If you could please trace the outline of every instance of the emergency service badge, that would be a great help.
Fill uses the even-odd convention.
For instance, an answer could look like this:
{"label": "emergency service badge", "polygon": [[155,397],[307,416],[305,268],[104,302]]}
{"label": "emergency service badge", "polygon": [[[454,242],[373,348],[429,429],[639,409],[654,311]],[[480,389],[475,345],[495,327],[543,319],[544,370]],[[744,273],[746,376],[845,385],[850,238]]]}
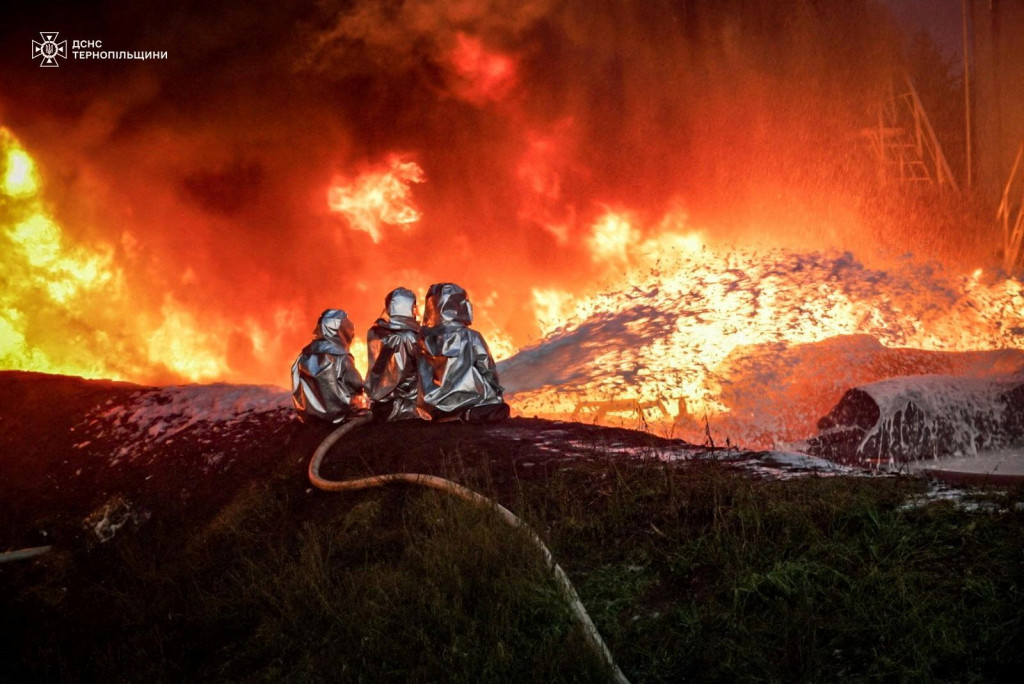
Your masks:
{"label": "emergency service badge", "polygon": [[32,59],[41,58],[40,67],[60,67],[56,57],[67,59],[67,40],[57,42],[58,32],[39,32],[43,40],[41,43],[35,40],[32,41]]}

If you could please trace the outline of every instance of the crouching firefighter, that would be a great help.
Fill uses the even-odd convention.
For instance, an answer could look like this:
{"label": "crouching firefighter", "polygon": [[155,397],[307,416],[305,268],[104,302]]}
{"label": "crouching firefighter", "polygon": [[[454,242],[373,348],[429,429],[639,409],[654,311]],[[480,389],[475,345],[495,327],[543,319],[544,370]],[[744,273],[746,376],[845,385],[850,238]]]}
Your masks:
{"label": "crouching firefighter", "polygon": [[429,414],[422,408],[418,406],[419,374],[418,362],[420,325],[417,319],[415,294],[406,288],[397,288],[386,296],[383,314],[367,332],[368,370],[366,387],[375,419],[394,421],[412,419],[429,419]]}
{"label": "crouching firefighter", "polygon": [[455,420],[478,421],[502,420],[509,416],[509,406],[503,402],[503,389],[500,385],[494,362],[487,345],[480,333],[468,327],[472,324],[472,307],[464,290],[454,283],[440,283],[430,286],[426,297],[424,319],[421,337],[420,382],[420,403],[430,414],[433,420]]}
{"label": "crouching firefighter", "polygon": [[313,340],[303,348],[292,367],[292,392],[293,404],[303,420],[311,417],[339,424],[349,417],[365,410],[366,400],[362,378],[354,365],[349,347],[354,336],[354,327],[344,310],[328,309],[322,313],[313,332]]}

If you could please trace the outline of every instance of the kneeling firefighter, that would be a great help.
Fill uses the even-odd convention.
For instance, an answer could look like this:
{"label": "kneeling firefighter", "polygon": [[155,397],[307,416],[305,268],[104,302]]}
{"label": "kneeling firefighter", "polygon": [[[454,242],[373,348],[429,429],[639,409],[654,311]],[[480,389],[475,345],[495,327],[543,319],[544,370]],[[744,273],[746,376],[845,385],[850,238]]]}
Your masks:
{"label": "kneeling firefighter", "polygon": [[350,416],[365,409],[366,403],[363,382],[359,372],[355,367],[349,348],[354,336],[354,328],[345,311],[338,309],[327,309],[321,315],[313,332],[314,339],[303,349],[292,366],[292,393],[293,403],[301,418],[311,417],[336,423],[340,423]]}
{"label": "kneeling firefighter", "polygon": [[429,419],[429,414],[416,404],[419,388],[419,370],[418,366],[420,325],[417,320],[415,293],[405,288],[397,288],[386,296],[384,311],[367,333],[368,366],[367,379],[367,392],[375,418],[393,421],[411,419]]}
{"label": "kneeling firefighter", "polygon": [[509,406],[503,402],[503,389],[500,385],[493,358],[483,337],[469,326],[472,322],[472,307],[464,289],[453,283],[437,283],[429,288],[426,298],[424,319],[421,338],[420,381],[420,402],[434,420],[500,420],[509,417]]}

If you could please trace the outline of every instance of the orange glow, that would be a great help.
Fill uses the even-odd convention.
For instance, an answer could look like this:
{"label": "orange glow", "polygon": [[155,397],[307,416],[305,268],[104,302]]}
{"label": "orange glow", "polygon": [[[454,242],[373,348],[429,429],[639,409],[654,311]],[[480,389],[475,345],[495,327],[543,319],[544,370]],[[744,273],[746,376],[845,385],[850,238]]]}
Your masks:
{"label": "orange glow", "polygon": [[35,193],[37,189],[37,183],[35,175],[35,167],[32,160],[25,151],[13,145],[9,145],[6,154],[6,169],[3,180],[4,193],[11,197],[21,197]]}
{"label": "orange glow", "polygon": [[160,311],[160,323],[149,336],[147,349],[150,358],[158,360],[176,374],[197,382],[213,380],[222,377],[227,370],[225,340],[217,334],[204,330],[200,323],[174,299],[168,296],[164,301]]}
{"label": "orange glow", "polygon": [[592,256],[595,260],[620,261],[626,261],[633,245],[638,242],[638,234],[627,217],[613,212],[608,212],[593,225],[588,242]]}
{"label": "orange glow", "polygon": [[487,51],[479,37],[470,36],[460,32],[456,36],[456,44],[450,54],[450,59],[455,72],[461,81],[459,92],[467,100],[477,103],[501,100],[505,98],[515,83],[515,62],[509,57],[496,53]]}
{"label": "orange glow", "polygon": [[[228,340],[236,324],[223,318],[198,313],[168,294],[151,309],[146,300],[150,294],[115,263],[113,246],[88,245],[72,240],[48,211],[40,190],[34,161],[5,128],[0,128],[0,157],[7,165],[0,169],[4,182],[0,203],[0,264],[6,277],[0,296],[0,369],[18,369],[99,378],[158,381],[204,381],[232,378]],[[254,349],[270,354],[281,354],[279,337],[249,320],[248,328]],[[123,238],[134,244],[136,239],[126,232]]]}
{"label": "orange glow", "polygon": [[[648,426],[703,442],[705,416],[721,442],[731,429],[732,438],[765,447],[794,436],[792,431],[810,425],[840,397],[825,396],[819,414],[789,427],[782,417],[773,434],[747,434],[732,415],[736,398],[723,389],[740,380],[731,365],[735,355],[774,345],[778,351],[839,336],[869,333],[886,346],[941,351],[998,349],[1019,346],[1024,320],[1024,290],[1024,284],[1009,280],[989,285],[979,282],[980,272],[949,281],[922,269],[919,291],[908,286],[915,276],[883,277],[840,255],[730,248],[723,250],[705,244],[697,233],[664,232],[639,241],[639,231],[620,213],[608,212],[593,225],[589,245],[593,258],[618,259],[600,289],[569,291],[535,288],[532,295],[538,326],[553,341],[564,335],[573,340],[571,387],[554,383],[549,387],[515,394],[511,402],[517,413],[637,426],[641,411]],[[623,340],[590,337],[584,326],[609,320],[620,321]],[[758,377],[746,375],[743,382],[749,393],[758,393]],[[658,226],[681,229],[685,222],[668,216]],[[565,357],[559,356],[549,370],[555,376],[564,371]],[[620,268],[628,252],[630,264]]]}
{"label": "orange glow", "polygon": [[352,179],[337,179],[328,192],[328,203],[331,210],[343,215],[351,229],[368,233],[375,244],[383,239],[383,225],[396,225],[406,230],[409,225],[420,220],[422,214],[413,206],[411,184],[426,182],[424,171],[415,163],[393,156],[384,164],[362,173]]}
{"label": "orange glow", "polygon": [[[835,259],[845,270],[835,274],[820,267],[829,259],[809,252],[727,246],[712,239],[713,230],[695,226],[679,201],[652,220],[624,202],[595,204],[586,223],[568,209],[562,180],[564,143],[554,134],[531,136],[509,169],[522,203],[522,217],[559,236],[550,251],[572,253],[578,265],[544,282],[519,269],[511,251],[497,287],[471,291],[476,308],[475,327],[483,333],[496,360],[511,358],[531,339],[578,334],[555,361],[571,382],[557,382],[508,396],[516,413],[636,426],[640,410],[648,427],[701,441],[705,416],[719,441],[726,435],[764,446],[792,433],[785,421],[755,434],[737,432],[745,396],[761,393],[747,355],[764,348],[776,353],[836,336],[867,333],[888,346],[944,351],[1021,347],[1024,289],[1018,281],[989,281],[980,269],[943,280],[922,274],[920,290],[905,286],[916,277],[878,278],[850,260]],[[371,239],[336,263],[341,266],[363,259],[373,266],[358,273],[317,274],[317,300],[305,306],[238,299],[235,317],[213,308],[192,296],[218,277],[221,262],[206,268],[188,252],[165,269],[165,282],[155,285],[131,269],[152,250],[144,223],[118,227],[114,245],[75,239],[48,210],[41,193],[44,177],[31,157],[7,131],[2,131],[0,221],[3,266],[9,278],[0,297],[0,367],[153,382],[218,381],[287,383],[287,368],[304,343],[316,314],[328,305],[349,309],[358,332],[351,349],[360,373],[367,372],[364,332],[379,311],[383,294],[398,284],[422,294],[430,282],[488,271],[511,245],[512,229],[500,233],[491,255],[477,259],[466,238],[426,234],[389,264],[388,226],[406,230],[414,222],[435,219],[412,204],[412,185],[426,181],[420,165],[393,154],[383,163],[336,181],[329,191],[329,208]],[[820,415],[838,398],[816,390],[810,378],[793,379],[803,394],[818,396]],[[513,333],[505,326],[517,316],[528,319]],[[786,228],[793,235],[805,230],[796,221]],[[455,255],[444,269],[434,262]],[[352,289],[333,290],[339,281]]]}
{"label": "orange glow", "polygon": [[[163,384],[216,381],[288,385],[290,366],[325,308],[343,308],[356,328],[352,354],[365,374],[365,335],[393,287],[409,287],[422,299],[430,283],[456,281],[470,293],[475,321],[496,359],[531,363],[529,387],[508,395],[517,412],[637,425],[639,405],[648,424],[700,439],[705,414],[715,431],[726,431],[769,386],[792,382],[811,395],[823,380],[812,372],[798,381],[774,370],[795,347],[860,333],[889,346],[931,350],[1024,349],[1024,294],[1018,281],[998,279],[998,231],[988,231],[976,205],[922,182],[910,188],[881,185],[876,159],[856,133],[876,120],[899,49],[862,3],[831,3],[827,12],[807,12],[805,3],[491,2],[317,2],[315,7],[233,11],[215,35],[209,33],[203,3],[167,3],[170,61],[143,60],[123,72],[103,68],[84,80],[26,64],[0,87],[0,105],[14,131],[0,128],[0,366]],[[821,393],[819,418],[837,397]]]}
{"label": "orange glow", "polygon": [[[530,132],[527,136],[527,147],[516,166],[515,173],[521,187],[522,199],[518,212],[520,219],[538,224],[554,236],[559,245],[565,245],[568,241],[573,218],[572,211],[560,206],[563,196],[563,185],[560,159],[563,143],[557,134],[546,135]],[[564,129],[572,125],[570,120],[559,126]]]}
{"label": "orange glow", "polygon": [[[3,192],[0,196],[0,261],[4,274],[4,286],[0,296],[0,367],[81,375],[88,377],[122,377],[104,357],[73,349],[66,332],[59,329],[60,317],[51,313],[80,305],[84,297],[116,292],[119,272],[111,266],[110,254],[69,244],[61,229],[49,216],[38,193],[39,187],[34,161],[6,129],[0,127],[0,159],[4,159]],[[46,315],[46,325],[39,326],[40,313]],[[42,343],[41,335],[53,343]]]}

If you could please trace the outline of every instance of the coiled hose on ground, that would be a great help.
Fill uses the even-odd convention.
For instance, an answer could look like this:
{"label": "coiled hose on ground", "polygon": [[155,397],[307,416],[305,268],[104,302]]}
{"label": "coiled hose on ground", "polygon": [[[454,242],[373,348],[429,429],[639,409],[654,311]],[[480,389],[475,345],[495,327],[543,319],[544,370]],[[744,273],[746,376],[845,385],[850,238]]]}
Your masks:
{"label": "coiled hose on ground", "polygon": [[574,617],[580,624],[588,641],[610,669],[614,681],[620,684],[629,684],[628,680],[616,664],[610,651],[604,642],[564,571],[554,560],[551,552],[535,532],[521,519],[506,508],[494,501],[453,481],[431,475],[412,473],[391,473],[341,481],[326,480],[319,475],[319,468],[327,452],[344,436],[360,425],[370,422],[370,416],[360,416],[342,425],[327,436],[315,450],[308,469],[309,480],[315,487],[327,491],[351,491],[382,486],[393,483],[400,482],[437,489],[459,497],[477,505],[493,510],[504,520],[511,525],[522,530],[540,551],[553,573]]}

